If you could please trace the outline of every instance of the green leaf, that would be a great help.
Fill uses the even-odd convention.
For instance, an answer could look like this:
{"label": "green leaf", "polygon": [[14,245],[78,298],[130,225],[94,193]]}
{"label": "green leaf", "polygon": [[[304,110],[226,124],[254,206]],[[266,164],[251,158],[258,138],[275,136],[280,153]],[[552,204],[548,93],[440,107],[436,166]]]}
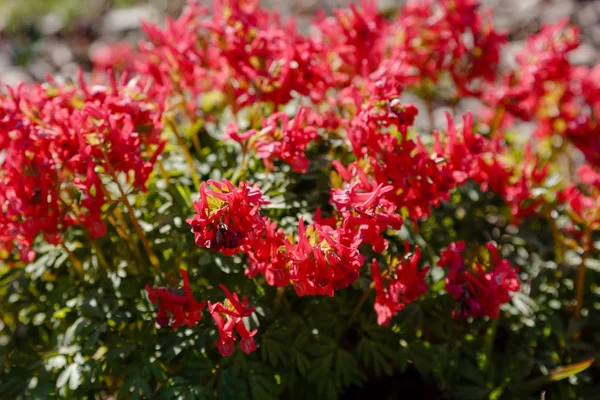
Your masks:
{"label": "green leaf", "polygon": [[281,363],[285,365],[289,362],[289,356],[288,354],[289,350],[285,343],[275,339],[272,335],[267,334],[262,338],[261,345],[261,352],[263,360],[268,360],[272,366],[276,367]]}
{"label": "green leaf", "polygon": [[336,352],[335,363],[335,375],[338,385],[345,387],[349,386],[354,383],[362,381],[364,377],[359,368],[358,362],[352,354],[339,348]]}
{"label": "green leaf", "polygon": [[540,390],[542,387],[551,382],[556,382],[577,374],[585,370],[591,366],[594,360],[592,358],[584,361],[566,366],[557,368],[553,370],[546,376],[534,379],[524,384],[520,387],[520,392],[524,393],[528,393]]}
{"label": "green leaf", "polygon": [[384,345],[366,338],[362,338],[357,348],[357,353],[360,360],[368,366],[371,366],[375,368],[377,375],[381,375],[382,371],[391,376],[393,372],[391,365],[387,357],[394,353]]}
{"label": "green leaf", "polygon": [[56,386],[57,388],[61,388],[68,383],[71,390],[75,390],[79,387],[80,383],[81,373],[80,375],[79,364],[73,363],[63,370],[57,379]]}
{"label": "green leaf", "polygon": [[218,397],[222,399],[229,399],[233,400],[238,399],[243,399],[244,395],[247,391],[247,387],[245,381],[242,377],[237,377],[229,370],[223,370],[221,374],[218,382],[217,389]]}
{"label": "green leaf", "polygon": [[304,353],[294,348],[292,353],[296,363],[298,370],[302,376],[305,376],[307,372],[310,365],[310,360]]}
{"label": "green leaf", "polygon": [[478,386],[472,385],[460,385],[454,392],[455,398],[459,399],[470,400],[482,400],[487,398],[490,392],[490,389]]}
{"label": "green leaf", "polygon": [[577,374],[585,370],[592,365],[595,359],[589,359],[584,361],[566,366],[557,368],[550,372],[549,377],[551,381],[559,381],[561,380]]}
{"label": "green leaf", "polygon": [[254,400],[267,400],[277,398],[280,392],[280,387],[277,383],[274,377],[272,377],[256,374],[252,374],[249,378],[250,387],[252,394]]}
{"label": "green leaf", "polygon": [[128,394],[130,393],[131,389],[134,385],[136,378],[135,376],[129,376],[122,385],[117,397],[119,399],[124,397]]}

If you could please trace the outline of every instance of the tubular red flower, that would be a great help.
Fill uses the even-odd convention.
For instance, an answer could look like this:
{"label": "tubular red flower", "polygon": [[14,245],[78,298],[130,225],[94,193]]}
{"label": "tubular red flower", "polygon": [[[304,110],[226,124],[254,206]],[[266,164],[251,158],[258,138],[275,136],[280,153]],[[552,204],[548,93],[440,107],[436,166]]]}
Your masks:
{"label": "tubular red flower", "polygon": [[209,248],[227,255],[232,255],[242,251],[249,252],[255,233],[263,230],[264,222],[258,211],[259,206],[267,203],[257,186],[252,186],[246,182],[240,183],[239,187],[235,187],[227,179],[220,182],[210,180],[201,184],[199,201],[194,202],[195,216],[185,221],[191,225],[195,238],[197,246]]}
{"label": "tubular red flower", "polygon": [[317,128],[307,124],[307,117],[308,109],[300,107],[292,121],[286,113],[275,113],[262,121],[263,128],[258,132],[253,129],[243,133],[237,133],[237,126],[235,122],[230,123],[227,129],[227,136],[239,142],[248,140],[248,147],[255,150],[258,157],[262,159],[267,169],[273,169],[273,160],[280,159],[289,163],[294,171],[301,173],[307,172],[309,161],[304,152],[310,142],[317,138]]}
{"label": "tubular red flower", "polygon": [[240,303],[237,293],[232,293],[223,285],[219,286],[225,293],[227,299],[224,304],[219,302],[212,304],[210,301],[208,307],[219,332],[219,339],[216,343],[217,348],[222,356],[228,356],[233,354],[235,337],[233,333],[234,327],[241,339],[240,348],[244,353],[249,354],[256,349],[256,344],[253,337],[257,332],[257,330],[248,331],[243,322],[243,318],[251,315],[256,307],[247,307],[248,298],[244,297],[243,301]]}
{"label": "tubular red flower", "polygon": [[58,86],[52,82],[11,88],[8,96],[0,95],[0,150],[7,152],[0,166],[0,204],[4,207],[0,221],[0,228],[11,235],[25,257],[24,261],[32,261],[31,245],[40,232],[50,244],[59,244],[63,233],[72,225],[84,226],[94,239],[106,234],[106,227],[102,219],[102,208],[106,201],[100,177],[109,180],[122,174],[132,186],[143,191],[158,156],[166,143],[161,137],[164,95],[144,88],[145,78],[128,83],[124,74],[118,83],[109,72],[110,86],[96,85],[88,88],[82,76],[78,87],[72,85]]}
{"label": "tubular red flower", "polygon": [[414,255],[409,253],[410,248],[408,242],[405,242],[405,255],[403,259],[394,261],[395,266],[392,264],[391,274],[387,277],[389,283],[386,289],[384,285],[377,261],[373,260],[371,269],[377,295],[374,307],[378,317],[377,323],[384,326],[388,326],[394,316],[407,305],[411,303],[427,292],[427,285],[425,281],[425,277],[430,268],[427,267],[419,270],[418,265],[421,254],[419,247],[415,247]]}
{"label": "tubular red flower", "polygon": [[491,242],[486,245],[491,255],[491,267],[486,271],[480,263],[475,262],[472,272],[466,269],[461,253],[465,250],[464,242],[451,244],[442,254],[438,266],[449,267],[446,283],[446,288],[452,297],[457,301],[457,305],[452,315],[455,318],[462,319],[470,317],[478,318],[486,316],[490,318],[498,318],[500,306],[511,299],[510,293],[518,291],[521,286],[517,276],[518,268],[512,268],[507,260],[501,258],[495,246]]}
{"label": "tubular red flower", "polygon": [[190,327],[195,327],[202,317],[202,310],[205,306],[206,302],[197,302],[192,294],[189,282],[188,274],[184,269],[179,269],[183,279],[183,294],[179,294],[176,290],[162,287],[154,289],[147,285],[146,290],[148,294],[148,299],[153,303],[159,306],[156,322],[161,326],[167,326],[171,324],[172,328],[176,329],[184,324]]}

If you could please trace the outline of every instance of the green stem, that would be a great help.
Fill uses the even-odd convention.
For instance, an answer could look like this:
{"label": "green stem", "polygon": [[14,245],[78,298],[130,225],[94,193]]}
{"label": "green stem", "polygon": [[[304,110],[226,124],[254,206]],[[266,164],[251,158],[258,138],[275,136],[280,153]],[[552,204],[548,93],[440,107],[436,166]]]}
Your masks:
{"label": "green stem", "polygon": [[248,161],[247,151],[245,145],[242,150],[242,159],[231,179],[231,183],[235,185],[237,182],[242,176],[246,169]]}
{"label": "green stem", "polygon": [[273,310],[273,314],[276,315],[278,314],[281,307],[283,296],[285,292],[285,287],[278,287],[277,290],[274,302]]}
{"label": "green stem", "polygon": [[179,135],[177,127],[172,119],[167,119],[167,124],[174,134],[181,150],[183,151],[184,157],[191,171],[192,179],[196,191],[199,191],[200,185],[200,181],[198,176],[194,165],[193,158],[182,137]]}
{"label": "green stem", "polygon": [[153,251],[143,230],[136,216],[133,208],[127,197],[127,195],[122,187],[110,162],[106,154],[104,152],[104,157],[108,167],[108,171],[110,176],[116,185],[121,196],[121,198],[126,208],[131,219],[138,237],[142,244],[148,256],[150,262],[157,274],[160,274],[159,260]]}
{"label": "green stem", "polygon": [[64,252],[65,251],[73,266],[79,275],[82,277],[84,276],[84,273],[81,261],[75,256],[75,254],[70,251],[66,245],[62,242],[61,241],[60,245]]}
{"label": "green stem", "polygon": [[[577,276],[576,291],[576,307],[574,315],[575,319],[579,319],[581,316],[581,312],[583,305],[583,301],[585,285],[585,274],[586,270],[585,261],[591,246],[590,247],[591,237],[591,232],[589,228],[587,228],[585,234],[583,244],[583,253],[581,257],[582,259],[580,264],[578,268]],[[579,337],[579,332],[577,332],[575,337]]]}
{"label": "green stem", "polygon": [[364,304],[375,287],[374,283],[372,283],[369,287],[364,293],[355,307],[346,325],[346,328],[348,328],[352,326],[352,325],[357,319]]}
{"label": "green stem", "polygon": [[107,262],[97,242],[94,238],[90,237],[90,241],[96,255],[99,264],[107,271],[111,271],[112,269]]}

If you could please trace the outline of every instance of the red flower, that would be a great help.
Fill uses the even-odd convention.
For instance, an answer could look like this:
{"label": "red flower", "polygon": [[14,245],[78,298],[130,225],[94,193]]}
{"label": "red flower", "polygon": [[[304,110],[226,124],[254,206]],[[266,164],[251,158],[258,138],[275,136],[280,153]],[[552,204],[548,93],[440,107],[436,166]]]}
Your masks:
{"label": "red flower", "polygon": [[384,286],[381,273],[377,261],[374,259],[372,263],[372,277],[374,282],[377,295],[374,307],[378,317],[377,324],[385,326],[389,325],[391,318],[395,315],[407,305],[414,301],[427,292],[427,285],[425,281],[425,276],[429,270],[429,267],[419,270],[418,265],[421,253],[419,247],[416,245],[414,254],[410,255],[408,242],[405,242],[405,255],[403,259],[394,262],[392,273],[388,278],[389,282],[387,289]]}
{"label": "red flower", "polygon": [[382,234],[386,229],[391,228],[397,230],[402,227],[402,219],[399,214],[395,214],[396,206],[384,197],[386,193],[392,191],[393,187],[389,185],[385,186],[381,184],[374,188],[366,178],[359,182],[352,183],[347,189],[331,189],[331,201],[339,210],[346,229],[355,229],[363,242],[371,244],[376,252],[381,253],[387,248],[387,243]]}
{"label": "red flower", "polygon": [[91,53],[90,58],[93,63],[95,68],[99,70],[112,70],[116,72],[133,71],[135,63],[139,56],[130,42],[123,41],[104,44],[94,49]]}
{"label": "red flower", "polygon": [[466,270],[461,253],[465,250],[464,242],[451,244],[441,255],[438,266],[449,267],[449,271],[446,280],[446,288],[452,297],[458,301],[457,305],[452,314],[453,318],[463,319],[470,317],[478,318],[486,316],[490,318],[498,318],[500,306],[511,299],[510,293],[518,291],[521,286],[517,276],[518,268],[512,269],[508,260],[501,259],[495,246],[490,243],[486,245],[492,256],[490,268],[486,270],[480,263],[474,262],[472,270]]}
{"label": "red flower", "polygon": [[241,339],[240,347],[242,351],[246,354],[250,354],[252,352],[256,350],[256,343],[253,337],[256,334],[257,330],[252,330],[254,331],[249,332],[245,326],[242,320],[239,320],[236,324],[236,329]]}
{"label": "red flower", "polygon": [[263,128],[258,132],[253,129],[243,133],[237,133],[237,125],[234,121],[227,127],[227,136],[239,142],[248,140],[248,147],[255,150],[258,157],[262,159],[267,169],[273,169],[273,160],[280,159],[289,163],[294,171],[302,173],[306,172],[309,162],[304,152],[308,144],[318,137],[316,127],[307,124],[307,116],[308,110],[300,106],[295,117],[291,121],[287,114],[281,112],[272,114],[262,121]]}
{"label": "red flower", "polygon": [[404,304],[394,304],[388,296],[384,288],[378,262],[373,258],[371,269],[372,276],[376,291],[376,298],[374,308],[378,316],[377,321],[378,325],[383,326],[389,325],[391,319],[395,313],[403,308]]}
{"label": "red flower", "polygon": [[180,272],[183,278],[183,294],[179,294],[177,290],[160,287],[152,290],[147,284],[146,289],[149,300],[153,303],[159,305],[158,314],[156,321],[160,326],[166,326],[171,323],[174,330],[184,324],[190,327],[196,326],[202,317],[202,310],[206,304],[205,301],[198,303],[195,299],[191,291],[187,272],[180,268]]}
{"label": "red flower", "polygon": [[390,27],[396,44],[392,49],[392,58],[412,67],[410,76],[405,79],[407,82],[420,84],[426,91],[428,82],[436,82],[449,74],[454,84],[456,98],[466,95],[480,95],[483,89],[480,80],[494,82],[500,58],[500,50],[505,41],[506,35],[495,31],[492,22],[491,14],[479,11],[479,2],[471,0],[444,0],[436,1],[429,0],[425,1],[410,1],[398,15],[398,20]]}
{"label": "red flower", "polygon": [[568,206],[572,220],[577,226],[581,232],[597,230],[600,225],[600,175],[587,164],[578,169],[578,174],[582,182],[586,184],[589,191],[585,190],[586,188],[579,189],[573,185],[570,185],[565,189],[558,193],[558,200]]}
{"label": "red flower", "polygon": [[298,227],[298,239],[297,243],[290,241],[286,242],[286,249],[289,261],[289,269],[290,279],[298,296],[313,295],[326,295],[333,296],[334,291],[346,287],[359,278],[359,270],[363,263],[364,258],[357,249],[360,242],[357,238],[357,234],[343,227],[333,228],[329,226],[321,226],[317,224],[306,226],[301,218]]}
{"label": "red flower", "polygon": [[263,231],[255,235],[253,244],[247,252],[249,259],[249,265],[245,272],[249,278],[253,278],[258,274],[265,275],[266,280],[269,285],[280,286],[287,286],[290,281],[289,273],[287,265],[288,259],[285,249],[285,235],[283,230],[277,227],[277,223],[266,219]]}
{"label": "red flower", "polygon": [[244,297],[243,301],[240,303],[238,295],[230,292],[223,284],[219,286],[225,293],[227,298],[224,303],[218,302],[214,304],[209,302],[209,310],[214,320],[219,332],[219,339],[216,343],[217,348],[222,356],[228,356],[233,354],[235,337],[233,333],[234,327],[241,339],[240,347],[244,353],[248,354],[256,350],[256,344],[253,337],[257,332],[257,330],[248,331],[242,319],[251,315],[256,307],[247,307],[248,298]]}
{"label": "red flower", "polygon": [[106,234],[106,227],[102,219],[102,209],[106,201],[101,180],[110,181],[121,175],[135,187],[143,191],[157,158],[164,148],[165,142],[161,137],[164,95],[145,87],[146,81],[143,77],[128,83],[124,74],[118,83],[109,75],[109,85],[87,86],[81,75],[78,86],[70,85],[60,86],[51,80],[46,84],[22,85],[9,90],[9,95],[0,95],[0,148],[5,154],[0,163],[0,203],[5,207],[0,218],[0,230],[9,234],[17,244],[25,261],[32,261],[31,245],[40,232],[49,244],[59,244],[63,233],[72,225],[84,226],[94,239]]}
{"label": "red flower", "polygon": [[324,48],[325,56],[333,60],[332,64],[336,68],[331,72],[338,85],[343,86],[351,82],[354,76],[365,76],[374,71],[383,59],[385,48],[385,42],[388,25],[387,20],[377,11],[376,1],[366,0],[361,2],[361,8],[350,4],[350,10],[339,9],[334,11],[334,16],[329,18],[319,15],[316,25],[324,39]]}
{"label": "red flower", "polygon": [[242,251],[249,251],[255,234],[263,228],[264,222],[258,211],[260,205],[267,203],[257,186],[251,186],[248,182],[243,182],[236,188],[227,179],[220,182],[210,180],[201,184],[200,189],[200,199],[194,203],[196,214],[192,219],[188,219],[187,223],[191,225],[195,236],[196,245],[221,252],[226,255],[232,255]]}
{"label": "red flower", "polygon": [[209,310],[214,320],[216,325],[219,332],[219,339],[216,343],[216,346],[220,354],[225,357],[233,354],[235,347],[235,338],[233,335],[233,329],[235,325],[235,319],[228,318],[226,324],[218,312],[214,312],[209,302]]}

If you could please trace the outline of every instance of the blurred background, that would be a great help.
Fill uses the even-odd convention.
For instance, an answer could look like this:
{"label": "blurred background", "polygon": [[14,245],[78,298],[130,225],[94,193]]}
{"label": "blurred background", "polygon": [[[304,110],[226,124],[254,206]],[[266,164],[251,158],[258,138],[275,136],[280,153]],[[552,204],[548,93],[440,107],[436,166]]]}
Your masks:
{"label": "blurred background", "polygon": [[[141,36],[141,20],[164,21],[164,15],[178,16],[186,0],[0,0],[0,82],[11,84],[21,81],[43,80],[47,73],[72,78],[78,65],[89,71],[92,65],[90,58],[106,43],[124,40],[135,44]],[[493,9],[495,26],[508,32],[512,44],[505,49],[504,62],[510,63],[513,52],[520,47],[528,34],[538,31],[541,25],[554,22],[567,17],[582,30],[583,45],[572,54],[572,63],[590,65],[597,64],[600,48],[600,0],[589,1],[577,0],[483,0],[484,5]],[[306,31],[310,21],[319,8],[328,12],[347,3],[347,0],[263,0],[263,5],[280,12],[282,16],[296,18],[300,30]],[[392,14],[406,1],[398,0],[378,0],[378,5],[383,12]],[[210,0],[201,0],[202,3],[210,4]]]}

